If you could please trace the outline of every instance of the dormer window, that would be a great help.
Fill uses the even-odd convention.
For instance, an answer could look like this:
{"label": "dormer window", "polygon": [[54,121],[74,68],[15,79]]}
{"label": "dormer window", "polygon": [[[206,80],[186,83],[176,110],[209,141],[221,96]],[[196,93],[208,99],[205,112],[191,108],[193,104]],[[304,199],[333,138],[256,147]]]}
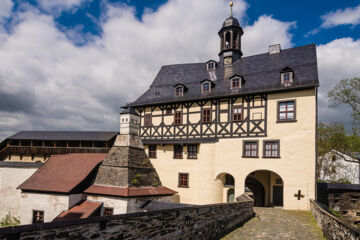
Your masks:
{"label": "dormer window", "polygon": [[235,74],[237,75],[235,75],[231,77],[230,78],[230,89],[239,89],[241,88],[243,83],[244,83],[244,80],[242,76]]}
{"label": "dormer window", "polygon": [[292,82],[293,84],[294,77],[294,73],[292,69],[288,67],[284,68],[281,72],[281,84],[285,86],[291,86]]}
{"label": "dormer window", "polygon": [[202,85],[202,92],[210,92],[211,91],[210,84],[209,82],[204,82]]}
{"label": "dormer window", "polygon": [[207,70],[209,71],[217,69],[216,68],[216,62],[212,60],[211,60],[207,62]]}
{"label": "dormer window", "polygon": [[240,78],[235,78],[231,80],[231,88],[234,89],[242,87],[241,86],[240,82]]}
{"label": "dormer window", "polygon": [[179,97],[177,96],[183,96],[184,94],[184,87],[182,86],[179,86],[175,87],[175,96]]}
{"label": "dormer window", "polygon": [[211,92],[212,88],[216,86],[215,85],[214,82],[210,81],[212,80],[206,79],[200,82],[201,84],[201,92],[203,93],[207,93]]}

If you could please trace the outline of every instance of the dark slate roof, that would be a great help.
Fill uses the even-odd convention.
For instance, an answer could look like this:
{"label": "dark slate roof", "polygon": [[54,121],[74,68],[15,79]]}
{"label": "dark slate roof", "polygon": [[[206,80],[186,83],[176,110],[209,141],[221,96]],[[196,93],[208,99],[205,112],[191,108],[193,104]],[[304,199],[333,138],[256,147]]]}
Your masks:
{"label": "dark slate roof", "polygon": [[38,168],[42,166],[44,164],[41,162],[18,162],[4,161],[0,161],[0,167],[15,168]]}
{"label": "dark slate roof", "polygon": [[62,141],[60,140],[79,141],[109,141],[119,133],[117,132],[108,132],[88,131],[21,131],[7,138],[13,140],[55,140]]}
{"label": "dark slate roof", "polygon": [[[218,63],[216,70],[216,77],[215,86],[210,93],[201,93],[200,82],[206,79],[210,79],[209,74],[206,68],[206,63],[180,64],[163,66],[148,90],[133,103],[128,104],[128,106],[138,106],[162,103],[187,101],[212,98],[259,93],[285,91],[292,89],[309,88],[319,85],[318,76],[316,50],[316,45],[307,45],[305,46],[282,50],[280,54],[274,54],[270,55],[267,53],[241,58],[233,63],[233,74],[241,75],[246,80],[241,89],[237,90],[230,90],[230,84],[229,79],[224,79],[224,67],[222,63]],[[289,67],[294,70],[295,79],[291,87],[287,87],[281,85],[280,73],[285,67]],[[188,88],[187,92],[181,97],[175,97],[173,87],[177,84],[183,84]]]}
{"label": "dark slate roof", "polygon": [[138,114],[134,109],[133,107],[127,107],[129,108],[125,108],[120,114],[120,115],[125,114],[130,114],[128,113],[135,115],[139,116],[138,115]]}

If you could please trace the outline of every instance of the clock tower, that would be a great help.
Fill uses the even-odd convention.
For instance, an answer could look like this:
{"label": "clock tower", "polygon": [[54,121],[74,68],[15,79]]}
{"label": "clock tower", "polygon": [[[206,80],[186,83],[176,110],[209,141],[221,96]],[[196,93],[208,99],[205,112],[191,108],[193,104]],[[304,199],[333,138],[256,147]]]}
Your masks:
{"label": "clock tower", "polygon": [[241,37],[243,34],[243,30],[240,25],[237,19],[232,16],[232,7],[234,3],[230,2],[231,12],[231,16],[224,21],[222,27],[218,33],[220,38],[220,51],[219,55],[220,59],[220,62],[224,64],[224,66],[231,66],[233,62],[241,58],[242,54],[241,49]]}

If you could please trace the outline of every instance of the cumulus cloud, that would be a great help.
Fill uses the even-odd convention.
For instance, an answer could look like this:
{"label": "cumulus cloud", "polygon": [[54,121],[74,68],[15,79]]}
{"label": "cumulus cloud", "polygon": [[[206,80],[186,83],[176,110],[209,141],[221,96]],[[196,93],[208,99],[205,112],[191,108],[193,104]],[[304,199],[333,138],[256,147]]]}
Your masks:
{"label": "cumulus cloud", "polygon": [[1,1],[0,2],[0,23],[3,18],[8,18],[10,16],[13,5],[13,2],[10,0],[3,0]]}
{"label": "cumulus cloud", "polygon": [[[218,58],[219,40],[217,33],[223,21],[229,14],[227,2],[218,0],[172,0],[161,6],[156,12],[146,11],[140,20],[136,18],[134,9],[123,5],[115,5],[107,4],[101,25],[103,32],[102,36],[93,36],[93,41],[78,47],[68,38],[68,34],[58,30],[52,16],[42,14],[31,9],[18,16],[19,21],[0,43],[0,83],[2,87],[0,97],[8,99],[0,107],[0,139],[8,136],[9,132],[15,132],[22,129],[97,130],[117,130],[119,107],[135,99],[148,88],[161,66],[165,64],[205,61]],[[278,21],[264,15],[252,26],[246,26],[243,44],[249,49],[243,51],[246,55],[267,50],[268,45],[275,42],[287,47],[291,45],[290,35],[286,33],[291,24]],[[246,8],[246,3],[238,1],[233,12],[241,20]],[[274,31],[281,31],[283,39],[266,31],[269,27]],[[254,41],[257,35],[263,40]]]}
{"label": "cumulus cloud", "polygon": [[253,25],[247,26],[244,29],[243,41],[242,48],[245,55],[250,55],[267,52],[270,45],[275,44],[281,44],[281,48],[288,48],[293,46],[292,40],[292,36],[289,32],[292,28],[296,27],[296,22],[282,22],[273,18],[265,15],[260,17]]}
{"label": "cumulus cloud", "polygon": [[[228,2],[219,0],[171,0],[155,11],[146,11],[140,20],[135,17],[135,10],[127,5],[106,3],[100,22],[102,30],[102,36],[91,36],[92,40],[80,46],[74,44],[74,40],[80,37],[70,30],[58,29],[52,15],[47,15],[32,8],[16,14],[16,22],[10,31],[0,38],[0,133],[0,140],[19,130],[118,130],[119,107],[134,100],[148,88],[161,66],[167,64],[191,62],[205,62],[210,59],[218,59],[219,41],[217,33],[223,21],[229,14]],[[244,56],[268,51],[269,44],[281,43],[283,48],[294,46],[288,31],[296,25],[292,22],[282,22],[270,16],[262,16],[252,25],[244,25],[243,48]],[[330,79],[330,85],[335,83],[336,70],[328,65],[338,66],[335,60],[342,61],[346,59],[327,49],[336,48],[335,43],[319,47],[319,68],[322,76],[327,80],[322,82],[323,86]],[[234,9],[234,14],[241,23],[248,4],[238,1]],[[320,62],[327,59],[328,51],[335,56],[334,61],[320,66]],[[352,53],[349,46],[348,53]]]}
{"label": "cumulus cloud", "polygon": [[41,9],[42,9],[48,12],[56,15],[62,12],[63,11],[68,11],[80,5],[87,0],[37,0],[37,2]]}
{"label": "cumulus cloud", "polygon": [[351,7],[344,9],[338,9],[338,10],[327,13],[325,15],[321,16],[322,22],[321,28],[329,28],[341,25],[355,25],[353,26],[360,24],[360,4],[359,6],[352,8]]}
{"label": "cumulus cloud", "polygon": [[328,122],[336,121],[341,122],[349,126],[351,125],[352,121],[350,115],[350,109],[346,105],[340,106],[335,109],[329,108],[329,103],[327,99],[327,92],[333,88],[341,79],[357,77],[360,77],[360,72],[359,68],[360,64],[360,39],[356,40],[349,38],[343,38],[334,40],[326,44],[318,46],[317,51],[320,83],[319,100],[319,112],[320,120]]}

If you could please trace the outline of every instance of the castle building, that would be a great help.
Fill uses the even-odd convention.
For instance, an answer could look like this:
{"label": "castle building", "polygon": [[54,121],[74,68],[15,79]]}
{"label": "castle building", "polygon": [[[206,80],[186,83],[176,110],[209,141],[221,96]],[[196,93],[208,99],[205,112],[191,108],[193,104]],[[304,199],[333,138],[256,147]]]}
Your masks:
{"label": "castle building", "polygon": [[252,56],[242,57],[241,38],[244,33],[237,19],[232,16],[225,20],[218,34],[220,42],[219,61],[211,60],[202,63],[167,65],[162,67],[148,90],[135,101],[123,107],[134,110],[140,117],[140,136],[151,161],[165,185],[179,193],[181,203],[204,204],[233,201],[238,196],[246,192],[254,198],[256,206],[281,206],[285,209],[309,209],[309,199],[315,199],[316,137],[318,73],[317,66],[316,45],[309,45],[287,49],[281,49],[280,45],[269,46],[269,52]]}

